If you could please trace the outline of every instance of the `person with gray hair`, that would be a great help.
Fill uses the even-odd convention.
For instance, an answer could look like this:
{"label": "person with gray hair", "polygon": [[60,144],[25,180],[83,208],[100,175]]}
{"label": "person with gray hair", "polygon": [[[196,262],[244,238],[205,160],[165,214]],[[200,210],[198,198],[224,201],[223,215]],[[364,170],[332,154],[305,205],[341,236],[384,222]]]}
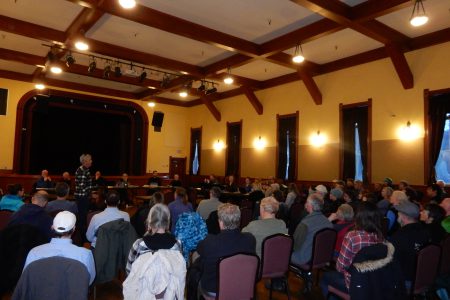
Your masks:
{"label": "person with gray hair", "polygon": [[217,268],[218,262],[221,257],[232,255],[242,252],[249,253],[255,253],[255,248],[256,242],[254,236],[249,233],[241,233],[239,229],[241,213],[239,207],[229,203],[219,205],[218,212],[219,226],[221,230],[220,234],[214,235],[210,234],[202,241],[198,245],[197,251],[199,255],[200,263],[203,270],[200,281],[200,289],[212,295],[217,292]]}
{"label": "person with gray hair", "polygon": [[210,196],[210,199],[205,199],[200,201],[199,205],[196,210],[198,214],[203,218],[201,219],[207,220],[211,212],[216,211],[221,203],[223,203],[219,200],[221,193],[221,191],[219,187],[212,187],[209,192]]}
{"label": "person with gray hair", "polygon": [[335,255],[336,259],[339,254],[342,244],[344,238],[346,234],[354,225],[354,211],[352,207],[348,204],[341,204],[338,208],[336,212],[331,214],[328,218],[329,222],[333,222],[333,227],[337,232],[337,236],[335,246],[334,257]]}
{"label": "person with gray hair", "polygon": [[274,234],[281,233],[286,234],[288,233],[285,222],[279,219],[276,219],[276,214],[279,208],[279,202],[273,197],[267,197],[261,200],[260,207],[260,219],[250,222],[247,226],[242,229],[242,232],[249,232],[255,237],[256,241],[256,252],[259,257],[261,257],[261,248],[263,240],[267,237]]}
{"label": "person with gray hair", "polygon": [[37,191],[33,196],[30,203],[22,205],[18,211],[12,215],[11,219],[8,226],[23,224],[31,225],[39,229],[46,237],[51,238],[52,236],[52,232],[51,228],[52,224],[52,219],[45,210],[45,206],[47,205],[48,201],[48,193],[45,191]]}
{"label": "person with gray hair", "polygon": [[89,207],[90,200],[89,198],[92,187],[92,182],[91,175],[89,169],[92,164],[92,158],[90,154],[82,154],[80,157],[81,166],[76,170],[75,175],[75,191],[74,195],[78,208],[78,228],[81,231],[83,238],[87,228],[87,215]]}
{"label": "person with gray hair", "polygon": [[333,226],[329,220],[323,215],[321,211],[323,207],[323,199],[321,194],[315,193],[309,195],[305,204],[305,209],[308,213],[297,226],[293,236],[294,242],[293,252],[291,256],[291,260],[294,264],[301,265],[310,261],[312,255],[312,251],[314,235],[320,230],[326,228],[333,228]]}
{"label": "person with gray hair", "polygon": [[158,203],[153,205],[148,214],[146,222],[147,230],[143,237],[136,240],[133,245],[129,253],[126,268],[126,273],[127,275],[131,272],[132,265],[140,255],[149,252],[154,252],[162,249],[166,249],[178,251],[181,253],[181,245],[170,231],[171,217],[169,209],[165,204]]}
{"label": "person with gray hair", "polygon": [[397,221],[398,217],[398,212],[396,208],[399,205],[406,202],[410,202],[408,199],[408,197],[405,192],[396,190],[391,195],[389,199],[390,203],[386,213],[386,217],[388,218],[388,234],[389,236],[397,230],[399,229],[399,225]]}

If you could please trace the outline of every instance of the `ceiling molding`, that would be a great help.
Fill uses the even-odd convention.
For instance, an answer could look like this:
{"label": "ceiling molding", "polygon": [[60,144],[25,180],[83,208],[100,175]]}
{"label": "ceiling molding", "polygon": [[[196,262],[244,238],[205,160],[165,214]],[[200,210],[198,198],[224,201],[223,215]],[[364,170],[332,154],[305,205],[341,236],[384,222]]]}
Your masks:
{"label": "ceiling molding", "polygon": [[387,44],[385,47],[388,54],[390,58],[399,77],[404,89],[410,89],[414,87],[414,80],[413,75],[404,54],[402,50],[398,45],[394,44]]}
{"label": "ceiling molding", "polygon": [[301,68],[297,71],[306,88],[317,106],[322,104],[322,95],[318,87],[313,78],[308,72],[308,71]]}
{"label": "ceiling molding", "polygon": [[259,48],[257,44],[248,41],[222,32],[175,17],[139,4],[132,10],[125,10],[120,6],[116,0],[105,0],[98,4],[98,8],[110,14],[135,22],[198,41],[216,46],[228,51],[236,51],[251,56],[259,56]]}
{"label": "ceiling molding", "polygon": [[258,115],[262,115],[263,113],[263,106],[253,91],[249,88],[245,86],[240,87],[247,98],[254,108]]}
{"label": "ceiling molding", "polygon": [[216,120],[216,121],[220,122],[221,120],[221,114],[217,109],[210,99],[206,95],[203,94],[199,96],[202,102],[203,102],[214,117]]}

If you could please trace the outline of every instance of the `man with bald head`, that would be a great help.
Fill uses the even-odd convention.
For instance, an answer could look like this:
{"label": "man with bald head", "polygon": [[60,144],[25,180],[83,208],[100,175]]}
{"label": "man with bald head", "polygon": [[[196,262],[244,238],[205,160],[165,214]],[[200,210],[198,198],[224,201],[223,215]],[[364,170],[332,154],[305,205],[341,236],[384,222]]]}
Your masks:
{"label": "man with bald head", "polygon": [[38,188],[53,188],[54,186],[51,178],[50,178],[48,170],[44,170],[46,169],[42,170],[40,179],[36,182],[35,187]]}
{"label": "man with bald head", "polygon": [[31,225],[39,229],[46,237],[51,238],[52,234],[51,228],[52,224],[52,219],[45,210],[48,200],[48,193],[45,191],[37,191],[33,196],[30,203],[24,204],[17,212],[13,214],[9,223],[8,226],[23,224]]}

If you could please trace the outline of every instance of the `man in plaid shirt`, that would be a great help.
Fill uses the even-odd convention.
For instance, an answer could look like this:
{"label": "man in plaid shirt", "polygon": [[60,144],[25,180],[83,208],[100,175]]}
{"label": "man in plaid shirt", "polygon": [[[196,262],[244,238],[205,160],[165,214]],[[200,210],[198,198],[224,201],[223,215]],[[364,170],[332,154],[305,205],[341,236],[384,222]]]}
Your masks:
{"label": "man in plaid shirt", "polygon": [[82,154],[80,157],[81,166],[76,170],[75,175],[75,191],[74,195],[78,206],[78,227],[83,234],[83,239],[85,239],[85,234],[87,226],[87,215],[89,207],[90,194],[92,187],[92,179],[89,170],[92,164],[92,158],[90,154]]}

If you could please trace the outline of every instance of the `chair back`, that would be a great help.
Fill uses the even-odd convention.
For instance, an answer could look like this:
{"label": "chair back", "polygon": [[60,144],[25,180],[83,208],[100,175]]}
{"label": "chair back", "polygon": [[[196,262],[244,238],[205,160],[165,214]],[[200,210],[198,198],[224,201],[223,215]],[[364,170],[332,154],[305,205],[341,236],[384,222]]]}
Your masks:
{"label": "chair back", "polygon": [[439,274],[442,275],[446,274],[450,274],[450,234],[447,234],[441,244],[442,251],[441,252],[440,267]]}
{"label": "chair back", "polygon": [[321,268],[327,265],[333,258],[333,254],[337,233],[334,229],[326,228],[316,232],[314,237],[311,264],[311,268]]}
{"label": "chair back", "polygon": [[172,191],[166,191],[168,192],[164,192],[164,204],[166,204],[167,205],[175,200],[174,196],[174,192]]}
{"label": "chair back", "polygon": [[[90,276],[85,265],[76,260],[68,258],[56,256],[37,260],[27,266],[22,274],[13,294],[12,299],[42,299],[55,300],[64,298],[69,300],[74,299],[88,299],[89,280]],[[42,276],[42,270],[45,270],[45,276]]]}
{"label": "chair back", "polygon": [[253,216],[253,212],[252,209],[248,208],[242,208],[241,211],[241,222],[240,227],[241,229],[248,225],[252,220]]}
{"label": "chair back", "polygon": [[389,219],[387,217],[383,217],[381,220],[381,230],[384,237],[388,237],[387,236],[389,225]]}
{"label": "chair back", "polygon": [[11,216],[14,212],[7,210],[0,210],[0,230],[3,230],[8,224],[10,220]]}
{"label": "chair back", "polygon": [[235,255],[223,258],[219,261],[219,265],[218,270],[219,270],[218,283],[218,294],[216,299],[221,300],[238,299],[242,300],[247,299],[251,299],[254,297],[255,283],[257,278],[259,262],[258,256],[251,254],[244,254],[240,253]]}
{"label": "chair back", "polygon": [[261,267],[261,278],[276,278],[284,276],[289,269],[289,263],[293,245],[293,240],[291,236],[284,234],[276,234],[267,237],[263,240],[262,244]]}
{"label": "chair back", "polygon": [[441,250],[440,246],[435,245],[431,244],[426,246],[419,251],[417,255],[416,266],[416,273],[414,283],[412,289],[412,294],[417,294],[421,293],[425,291],[433,284],[437,274],[439,266],[439,261]]}

